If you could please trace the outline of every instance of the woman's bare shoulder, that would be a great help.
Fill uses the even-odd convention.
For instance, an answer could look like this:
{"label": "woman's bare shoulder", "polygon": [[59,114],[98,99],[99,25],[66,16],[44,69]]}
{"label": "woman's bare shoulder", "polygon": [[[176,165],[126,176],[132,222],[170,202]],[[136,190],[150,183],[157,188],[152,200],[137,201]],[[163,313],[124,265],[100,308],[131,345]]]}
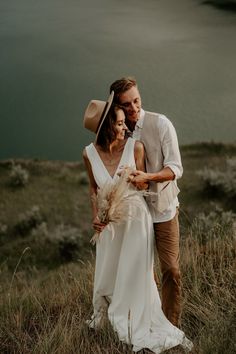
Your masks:
{"label": "woman's bare shoulder", "polygon": [[86,148],[84,148],[82,154],[82,155],[84,159],[88,159]]}

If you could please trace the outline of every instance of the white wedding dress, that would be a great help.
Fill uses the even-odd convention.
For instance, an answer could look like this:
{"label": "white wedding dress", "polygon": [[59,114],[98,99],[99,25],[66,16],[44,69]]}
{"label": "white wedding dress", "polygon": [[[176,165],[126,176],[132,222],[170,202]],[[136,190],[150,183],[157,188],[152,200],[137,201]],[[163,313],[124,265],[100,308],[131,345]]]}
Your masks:
{"label": "white wedding dress", "polygon": [[[190,351],[193,344],[186,338],[184,333],[168,321],[161,308],[161,302],[153,274],[154,252],[154,241],[152,220],[145,201],[137,192],[136,202],[130,204],[128,214],[133,216],[121,224],[113,224],[115,235],[112,240],[110,227],[106,225],[96,245],[96,259],[93,300],[94,312],[91,320],[87,321],[90,327],[95,328],[99,326],[105,312],[108,312],[109,319],[120,340],[133,346],[133,351],[136,352],[147,347],[155,353],[159,353],[180,344]],[[100,189],[107,183],[115,183],[118,177],[117,173],[120,167],[125,166],[135,167],[134,152],[135,139],[129,138],[126,143],[119,165],[114,176],[111,177],[104,165],[93,143],[86,147],[87,155],[91,164],[95,180]]]}

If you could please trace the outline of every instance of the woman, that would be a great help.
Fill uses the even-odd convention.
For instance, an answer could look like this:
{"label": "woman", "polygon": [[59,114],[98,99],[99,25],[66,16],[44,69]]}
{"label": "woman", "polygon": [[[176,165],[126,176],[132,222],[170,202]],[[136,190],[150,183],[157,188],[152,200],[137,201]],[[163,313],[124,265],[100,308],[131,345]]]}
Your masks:
{"label": "woman", "polygon": [[161,304],[153,274],[153,267],[154,257],[152,220],[144,199],[137,190],[134,199],[125,212],[132,217],[114,225],[115,238],[111,238],[111,228],[102,223],[97,216],[98,212],[94,197],[98,188],[102,188],[109,183],[116,183],[119,178],[118,172],[124,165],[140,170],[145,170],[145,153],[142,143],[126,137],[125,116],[123,110],[112,105],[113,92],[107,102],[97,101],[91,101],[86,110],[84,118],[84,126],[96,134],[96,141],[85,148],[83,155],[90,182],[90,192],[92,204],[93,220],[93,228],[101,234],[96,245],[96,260],[93,301],[94,313],[91,320],[87,321],[90,327],[95,328],[100,327],[104,314],[108,313],[108,317],[114,329],[118,334],[120,340],[133,345],[133,352],[146,348],[158,353],[180,344],[191,350],[192,344],[179,329],[171,324],[167,319],[161,309]]}

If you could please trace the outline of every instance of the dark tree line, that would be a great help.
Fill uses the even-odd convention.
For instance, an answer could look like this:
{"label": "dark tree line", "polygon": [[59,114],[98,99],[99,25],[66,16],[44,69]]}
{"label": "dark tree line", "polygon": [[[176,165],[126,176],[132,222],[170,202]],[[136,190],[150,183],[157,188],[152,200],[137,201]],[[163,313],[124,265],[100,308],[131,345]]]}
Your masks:
{"label": "dark tree line", "polygon": [[206,0],[202,1],[202,3],[207,5],[211,5],[217,8],[222,10],[234,12],[236,13],[236,0]]}

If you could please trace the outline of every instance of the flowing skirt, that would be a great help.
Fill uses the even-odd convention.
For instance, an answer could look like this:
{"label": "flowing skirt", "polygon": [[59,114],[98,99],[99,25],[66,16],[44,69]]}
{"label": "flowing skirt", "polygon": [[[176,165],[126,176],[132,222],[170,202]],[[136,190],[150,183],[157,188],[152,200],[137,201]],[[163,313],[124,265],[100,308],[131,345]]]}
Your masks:
{"label": "flowing skirt", "polygon": [[[183,332],[169,322],[162,311],[160,298],[154,278],[153,268],[154,262],[154,237],[152,220],[146,204],[144,200],[141,196],[137,195],[137,202],[130,205],[129,215],[131,215],[126,221],[120,224],[109,225],[102,232],[96,246],[96,259],[93,300],[94,312],[91,320],[87,321],[90,327],[94,328],[98,327],[101,323],[104,313],[108,313],[109,319],[120,340],[133,346],[133,351],[136,352],[144,348],[148,348],[155,353],[159,353],[170,348],[182,344],[186,349],[191,350],[192,344],[185,336]],[[111,227],[115,227],[112,233]],[[114,231],[114,238],[111,237]]]}

